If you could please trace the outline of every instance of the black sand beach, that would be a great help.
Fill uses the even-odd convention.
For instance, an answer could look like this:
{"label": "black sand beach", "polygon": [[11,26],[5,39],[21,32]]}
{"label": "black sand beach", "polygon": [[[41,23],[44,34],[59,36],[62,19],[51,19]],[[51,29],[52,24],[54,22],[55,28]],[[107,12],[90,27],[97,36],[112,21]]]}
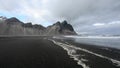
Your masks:
{"label": "black sand beach", "polygon": [[[58,39],[50,37],[40,36],[26,36],[22,37],[18,36],[20,37],[0,37],[0,68],[120,68],[120,50],[118,49],[106,47],[99,46],[86,44],[83,44],[75,42],[74,39]],[[53,39],[54,41],[54,42],[52,41]]]}
{"label": "black sand beach", "polygon": [[82,68],[79,64],[78,66],[76,61],[75,61],[67,55],[67,52],[60,47],[56,45],[52,42],[46,39],[43,39],[47,37],[1,37],[0,40],[0,68]]}

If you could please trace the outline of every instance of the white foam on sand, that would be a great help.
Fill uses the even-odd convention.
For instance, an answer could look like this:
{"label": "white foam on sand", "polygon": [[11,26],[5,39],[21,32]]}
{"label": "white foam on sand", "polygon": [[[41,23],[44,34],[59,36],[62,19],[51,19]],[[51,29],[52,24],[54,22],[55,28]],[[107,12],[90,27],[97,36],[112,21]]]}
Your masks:
{"label": "white foam on sand", "polygon": [[[55,41],[56,40],[52,40],[53,43],[60,46],[69,53],[67,54],[71,56],[70,57],[77,61],[77,63],[83,67],[84,68],[91,68],[88,66],[84,63],[83,64],[83,59],[80,59],[77,57],[81,55],[76,55],[76,50],[84,51],[85,52],[96,56],[102,58],[106,59],[110,61],[115,64],[116,64],[116,66],[120,67],[120,61],[107,57],[93,52],[86,49],[85,49],[78,47],[75,46],[70,44],[67,44]],[[86,59],[86,61],[87,61],[87,60]]]}
{"label": "white foam on sand", "polygon": [[84,68],[91,68],[84,63],[83,62],[82,60],[84,59],[80,60],[79,57],[80,56],[76,54],[76,49],[72,47],[70,47],[66,44],[54,41],[55,40],[52,40],[54,44],[61,46],[64,50],[68,51],[67,52],[71,59],[72,57],[76,62],[77,60],[78,65],[80,65]]}

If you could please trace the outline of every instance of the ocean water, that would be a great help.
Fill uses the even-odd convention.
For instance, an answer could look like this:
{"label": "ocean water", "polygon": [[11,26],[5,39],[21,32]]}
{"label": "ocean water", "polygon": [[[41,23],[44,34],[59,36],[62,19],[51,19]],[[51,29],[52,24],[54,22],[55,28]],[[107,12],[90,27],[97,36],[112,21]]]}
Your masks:
{"label": "ocean water", "polygon": [[101,37],[97,36],[99,37],[95,36],[84,37],[78,36],[64,36],[67,38],[72,38],[76,41],[74,42],[86,44],[90,44],[98,46],[101,46],[115,48],[120,49],[120,37]]}
{"label": "ocean water", "polygon": [[[109,54],[105,55],[104,52],[100,53],[96,51],[94,51],[84,48],[82,48],[78,46],[73,45],[65,41],[65,42],[56,41],[57,40],[51,40],[53,43],[61,47],[65,50],[66,50],[68,55],[76,61],[78,65],[80,65],[84,68],[120,68],[120,60],[116,58],[114,58],[108,55]],[[120,41],[119,43],[120,38],[117,38],[113,37],[115,38],[109,37],[110,38],[104,37],[87,37],[71,36],[66,36],[65,38],[70,39],[71,39],[71,38],[75,40],[75,42],[89,44],[93,44],[98,46],[102,46],[109,47],[118,48],[120,43]],[[114,55],[115,52],[117,52],[117,55],[115,56],[119,56],[120,54],[119,54],[120,52],[111,50],[112,49],[109,49],[105,50],[107,49],[103,50],[108,52],[107,53],[109,52],[111,55]],[[59,37],[53,37],[56,38],[61,39],[61,41],[62,41],[63,38]],[[103,63],[104,60],[104,65]],[[117,46],[114,46],[115,45]],[[97,63],[99,64],[96,64]]]}

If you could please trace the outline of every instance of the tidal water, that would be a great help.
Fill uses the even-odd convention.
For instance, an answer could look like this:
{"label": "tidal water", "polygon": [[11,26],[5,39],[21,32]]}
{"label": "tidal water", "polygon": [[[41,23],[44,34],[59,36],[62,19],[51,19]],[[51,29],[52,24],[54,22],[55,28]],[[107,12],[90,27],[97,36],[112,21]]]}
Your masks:
{"label": "tidal water", "polygon": [[114,48],[120,49],[120,37],[88,37],[74,36],[65,36],[68,38],[72,38],[76,41],[75,42],[79,43],[88,44],[99,46],[109,47]]}

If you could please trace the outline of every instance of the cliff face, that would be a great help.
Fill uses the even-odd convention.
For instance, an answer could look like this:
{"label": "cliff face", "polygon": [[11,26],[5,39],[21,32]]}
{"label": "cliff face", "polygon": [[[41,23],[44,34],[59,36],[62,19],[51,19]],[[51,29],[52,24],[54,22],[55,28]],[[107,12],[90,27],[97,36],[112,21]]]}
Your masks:
{"label": "cliff face", "polygon": [[48,30],[47,34],[54,35],[54,34],[57,35],[76,35],[76,33],[73,28],[72,25],[68,24],[67,21],[63,21],[62,23],[58,22],[48,27],[47,28],[47,32]]}
{"label": "cliff face", "polygon": [[19,36],[26,35],[76,35],[76,33],[73,28],[72,25],[68,24],[67,21],[63,21],[62,23],[58,22],[50,26],[49,26],[46,28],[41,25],[36,25],[38,24],[32,25],[32,23],[24,23],[19,20],[18,19],[14,17],[7,19],[7,18],[3,20],[2,21],[2,17],[1,16],[0,23],[0,35],[21,35]]}

